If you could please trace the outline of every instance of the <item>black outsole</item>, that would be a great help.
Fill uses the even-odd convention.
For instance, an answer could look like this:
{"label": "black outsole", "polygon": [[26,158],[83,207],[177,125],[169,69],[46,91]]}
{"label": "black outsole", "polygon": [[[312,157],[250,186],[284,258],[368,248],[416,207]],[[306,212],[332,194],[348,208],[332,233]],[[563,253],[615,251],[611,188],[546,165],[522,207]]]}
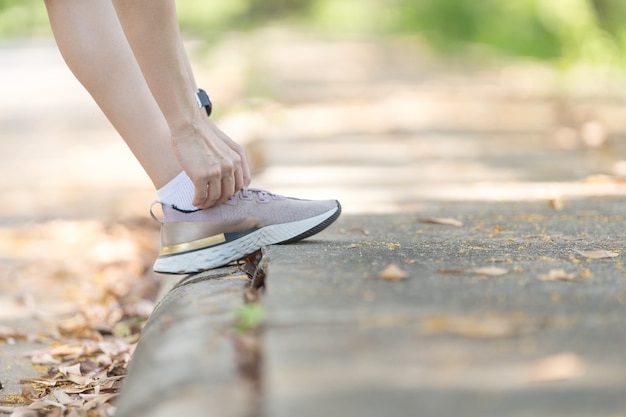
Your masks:
{"label": "black outsole", "polygon": [[279,245],[288,244],[296,242],[304,239],[314,235],[320,232],[325,229],[333,223],[340,215],[342,210],[341,205],[337,200],[337,211],[330,217],[318,225],[299,235],[290,239],[276,243]]}

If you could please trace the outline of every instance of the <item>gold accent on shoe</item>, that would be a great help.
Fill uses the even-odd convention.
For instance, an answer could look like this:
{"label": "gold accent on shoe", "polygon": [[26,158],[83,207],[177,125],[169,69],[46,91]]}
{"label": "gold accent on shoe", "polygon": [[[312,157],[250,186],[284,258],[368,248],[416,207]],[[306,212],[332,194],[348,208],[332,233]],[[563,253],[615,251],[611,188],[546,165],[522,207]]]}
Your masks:
{"label": "gold accent on shoe", "polygon": [[222,234],[244,232],[257,229],[263,226],[261,219],[254,217],[247,217],[236,221],[219,223],[205,222],[171,222],[163,224],[161,230],[161,244],[165,247],[204,239]]}
{"label": "gold accent on shoe", "polygon": [[165,256],[174,254],[179,253],[191,251],[208,247],[223,243],[227,240],[225,236],[222,232],[222,234],[216,235],[201,239],[190,242],[188,242],[162,247],[160,251],[160,256]]}

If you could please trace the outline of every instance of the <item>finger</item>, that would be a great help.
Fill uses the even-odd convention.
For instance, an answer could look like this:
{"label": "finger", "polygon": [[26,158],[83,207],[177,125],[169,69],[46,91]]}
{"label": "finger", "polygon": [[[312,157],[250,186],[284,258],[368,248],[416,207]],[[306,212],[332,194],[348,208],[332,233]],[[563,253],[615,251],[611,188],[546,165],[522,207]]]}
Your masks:
{"label": "finger", "polygon": [[251,180],[251,174],[249,164],[247,158],[246,152],[244,147],[238,144],[229,137],[222,132],[218,130],[218,133],[221,139],[235,152],[239,155],[240,159],[241,172],[243,177],[243,186],[246,187],[250,184]]}
{"label": "finger", "polygon": [[222,188],[221,183],[223,182],[219,179],[216,179],[209,182],[208,187],[208,196],[206,200],[203,208],[207,208],[212,206],[216,204],[216,203],[220,198],[222,194]]}
{"label": "finger", "polygon": [[192,205],[199,208],[204,208],[204,205],[207,200],[208,196],[208,188],[206,182],[201,182],[199,183],[194,183],[195,190],[194,195],[192,202]]}
{"label": "finger", "polygon": [[243,185],[244,187],[248,187],[251,181],[251,175],[249,165],[247,159],[245,155],[245,152],[243,152],[242,159],[242,173],[241,171]]}
{"label": "finger", "polygon": [[229,176],[227,177],[223,177],[222,181],[221,196],[216,202],[215,204],[220,204],[228,200],[235,192],[235,180],[233,176]]}
{"label": "finger", "polygon": [[247,185],[244,181],[244,177],[242,171],[242,169],[237,169],[234,173],[235,192],[247,186]]}

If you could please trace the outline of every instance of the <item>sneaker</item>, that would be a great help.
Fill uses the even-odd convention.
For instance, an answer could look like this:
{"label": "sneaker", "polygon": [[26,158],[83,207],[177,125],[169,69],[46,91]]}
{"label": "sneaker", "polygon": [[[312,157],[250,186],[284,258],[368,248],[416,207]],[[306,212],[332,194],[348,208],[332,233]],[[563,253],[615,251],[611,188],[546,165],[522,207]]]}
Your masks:
{"label": "sneaker", "polygon": [[[161,231],[161,248],[160,253],[154,265],[154,272],[178,274],[193,273],[223,266],[253,253],[266,245],[291,243],[311,236],[323,230],[335,221],[341,213],[341,206],[337,200],[314,201],[283,197],[262,190],[247,188],[237,192],[225,203],[202,210],[186,211],[155,201],[149,210],[153,218],[162,224]],[[159,220],[151,210],[155,204],[161,204],[163,212],[163,220]]]}

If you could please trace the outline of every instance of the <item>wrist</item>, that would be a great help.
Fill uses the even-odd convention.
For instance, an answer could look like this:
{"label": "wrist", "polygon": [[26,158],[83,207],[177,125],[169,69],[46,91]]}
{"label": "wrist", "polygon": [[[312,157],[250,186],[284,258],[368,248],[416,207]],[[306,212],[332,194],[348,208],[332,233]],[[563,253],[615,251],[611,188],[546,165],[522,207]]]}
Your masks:
{"label": "wrist", "polygon": [[196,106],[190,108],[186,106],[187,110],[181,114],[179,113],[178,117],[168,119],[168,124],[173,137],[177,138],[189,136],[193,135],[198,129],[198,122],[201,118],[204,111],[210,116],[212,112],[212,103],[206,91],[202,89],[198,89],[194,94],[195,102]]}
{"label": "wrist", "polygon": [[170,132],[173,140],[175,141],[195,136],[200,129],[200,122],[202,116],[199,109],[195,108],[186,116],[190,116],[169,123],[170,127]]}

